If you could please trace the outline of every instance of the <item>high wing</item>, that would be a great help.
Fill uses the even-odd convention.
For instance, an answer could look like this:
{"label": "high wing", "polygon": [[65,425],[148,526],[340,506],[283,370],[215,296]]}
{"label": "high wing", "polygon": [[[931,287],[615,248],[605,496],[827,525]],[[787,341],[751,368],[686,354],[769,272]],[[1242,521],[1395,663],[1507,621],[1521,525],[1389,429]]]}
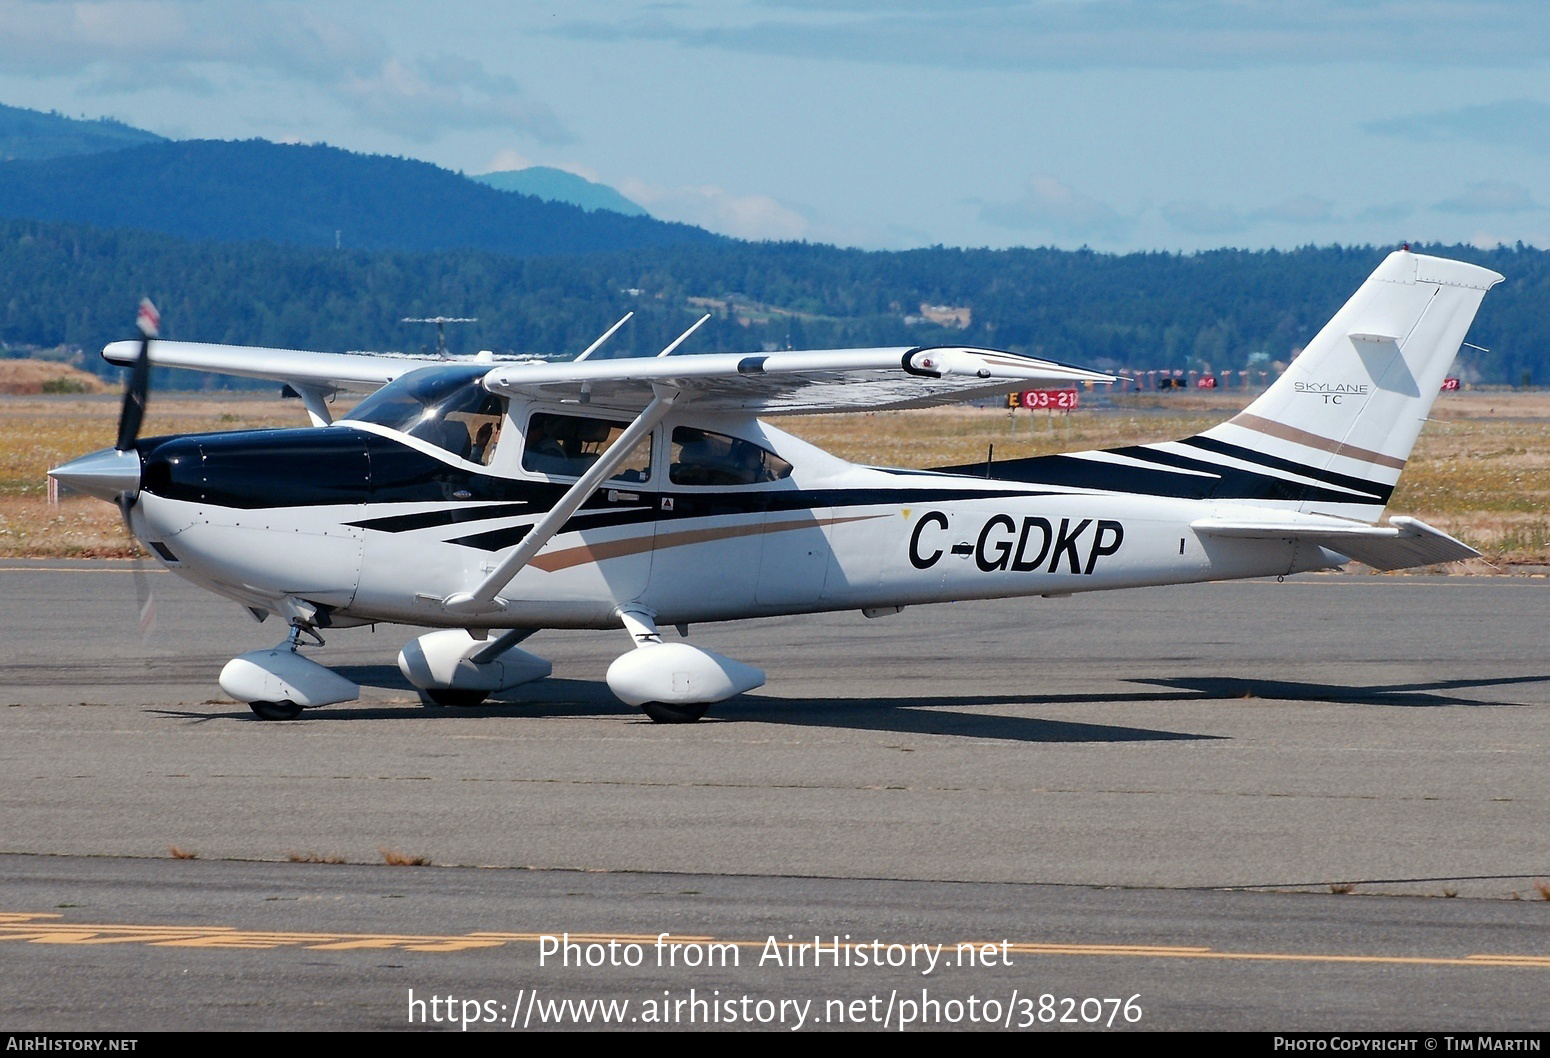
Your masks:
{"label": "high wing", "polygon": [[[767,354],[719,353],[569,362],[533,360],[495,361],[483,383],[490,391],[636,412],[646,406],[660,386],[676,390],[699,411],[772,415],[933,407],[1038,386],[1069,387],[1079,382],[1110,383],[1112,375],[991,348],[944,346],[774,352]],[[150,347],[151,366],[172,367],[272,380],[293,386],[310,409],[337,390],[373,390],[415,369],[446,361],[414,354],[337,353],[156,340]],[[103,350],[105,359],[129,366],[139,351],[137,342],[113,342]]]}
{"label": "high wing", "polygon": [[[338,392],[371,392],[420,367],[447,362],[436,356],[389,353],[328,353],[299,350],[156,340],[149,344],[149,364],[156,367],[171,367],[277,381],[289,385],[301,399],[314,425],[323,427],[333,420],[326,402]],[[104,347],[103,355],[110,363],[132,365],[139,351],[139,342],[119,341]]]}
{"label": "high wing", "polygon": [[959,346],[774,352],[766,354],[719,353],[581,362],[536,362],[500,364],[485,377],[484,386],[491,391],[634,411],[647,405],[658,388],[674,389],[698,411],[751,413],[762,416],[932,407],[1035,386],[1071,386],[1078,382],[1110,383],[1111,375],[1000,350]]}
{"label": "high wing", "polygon": [[[157,340],[150,345],[150,364],[155,367],[172,367],[275,381],[330,390],[374,390],[413,369],[437,362],[439,358],[410,354],[376,353],[327,353],[299,350]],[[111,343],[102,350],[106,361],[129,367],[140,350],[137,340]]]}

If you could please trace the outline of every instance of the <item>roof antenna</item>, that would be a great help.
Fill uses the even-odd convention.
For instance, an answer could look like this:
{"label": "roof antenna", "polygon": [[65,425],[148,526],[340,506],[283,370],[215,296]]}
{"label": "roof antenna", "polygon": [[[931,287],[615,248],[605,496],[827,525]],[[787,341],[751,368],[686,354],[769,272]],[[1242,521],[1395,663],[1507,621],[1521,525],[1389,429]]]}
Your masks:
{"label": "roof antenna", "polygon": [[437,353],[440,359],[445,360],[449,359],[446,349],[444,326],[449,323],[468,323],[477,322],[477,318],[456,318],[440,316],[429,318],[403,318],[400,322],[411,323],[431,323],[437,326]]}

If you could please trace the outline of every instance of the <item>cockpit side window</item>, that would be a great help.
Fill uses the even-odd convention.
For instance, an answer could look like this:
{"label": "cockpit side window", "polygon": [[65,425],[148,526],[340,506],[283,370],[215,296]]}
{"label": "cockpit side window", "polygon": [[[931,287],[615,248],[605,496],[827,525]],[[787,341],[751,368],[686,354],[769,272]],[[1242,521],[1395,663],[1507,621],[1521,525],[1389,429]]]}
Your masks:
{"label": "cockpit side window", "polygon": [[[585,473],[627,428],[627,423],[586,417],[536,412],[529,418],[525,439],[522,462],[523,469],[548,475],[578,477]],[[653,435],[648,435],[633,448],[621,466],[609,480],[638,484],[646,482],[650,475],[650,458]]]}
{"label": "cockpit side window", "polygon": [[457,457],[487,466],[494,456],[506,410],[506,399],[485,390],[480,382],[489,367],[447,366],[427,368],[409,373],[364,400],[341,422],[356,421],[375,423],[430,443]]}
{"label": "cockpit side window", "polygon": [[433,418],[423,418],[409,433],[435,444],[461,458],[488,466],[498,443],[505,410],[503,399],[476,386],[459,391],[437,408],[438,414]]}
{"label": "cockpit side window", "polygon": [[753,442],[692,427],[674,428],[671,439],[671,462],[669,478],[674,485],[733,486],[779,481],[791,475],[792,464]]}

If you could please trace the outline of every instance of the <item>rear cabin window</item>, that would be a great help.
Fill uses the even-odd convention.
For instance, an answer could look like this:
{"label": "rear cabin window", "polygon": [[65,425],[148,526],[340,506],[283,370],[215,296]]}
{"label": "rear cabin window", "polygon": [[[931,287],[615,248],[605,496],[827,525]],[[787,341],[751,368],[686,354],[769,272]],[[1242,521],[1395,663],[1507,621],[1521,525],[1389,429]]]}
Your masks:
{"label": "rear cabin window", "polygon": [[672,432],[670,481],[674,484],[696,486],[735,486],[777,481],[790,476],[792,468],[790,463],[753,442],[691,427],[678,427]]}
{"label": "rear cabin window", "polygon": [[[610,448],[627,427],[628,423],[592,418],[539,412],[529,417],[521,466],[526,470],[553,476],[580,477]],[[633,448],[620,467],[609,480],[643,484],[649,478],[652,435],[648,435]]]}

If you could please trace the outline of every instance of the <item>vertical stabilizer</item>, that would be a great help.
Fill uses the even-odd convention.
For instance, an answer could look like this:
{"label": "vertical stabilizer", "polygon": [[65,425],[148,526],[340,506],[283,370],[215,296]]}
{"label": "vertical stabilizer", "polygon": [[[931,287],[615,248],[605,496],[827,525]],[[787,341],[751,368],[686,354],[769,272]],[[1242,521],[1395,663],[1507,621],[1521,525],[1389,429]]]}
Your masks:
{"label": "vertical stabilizer", "polygon": [[[1384,261],[1266,392],[1234,418],[1186,442],[1231,459],[1241,455],[1290,477],[1306,476],[1352,494],[1341,498],[1326,488],[1287,504],[1303,512],[1333,514],[1376,522],[1394,486],[1486,291],[1504,278],[1487,268],[1398,250]],[[1242,497],[1248,503],[1264,498]]]}

